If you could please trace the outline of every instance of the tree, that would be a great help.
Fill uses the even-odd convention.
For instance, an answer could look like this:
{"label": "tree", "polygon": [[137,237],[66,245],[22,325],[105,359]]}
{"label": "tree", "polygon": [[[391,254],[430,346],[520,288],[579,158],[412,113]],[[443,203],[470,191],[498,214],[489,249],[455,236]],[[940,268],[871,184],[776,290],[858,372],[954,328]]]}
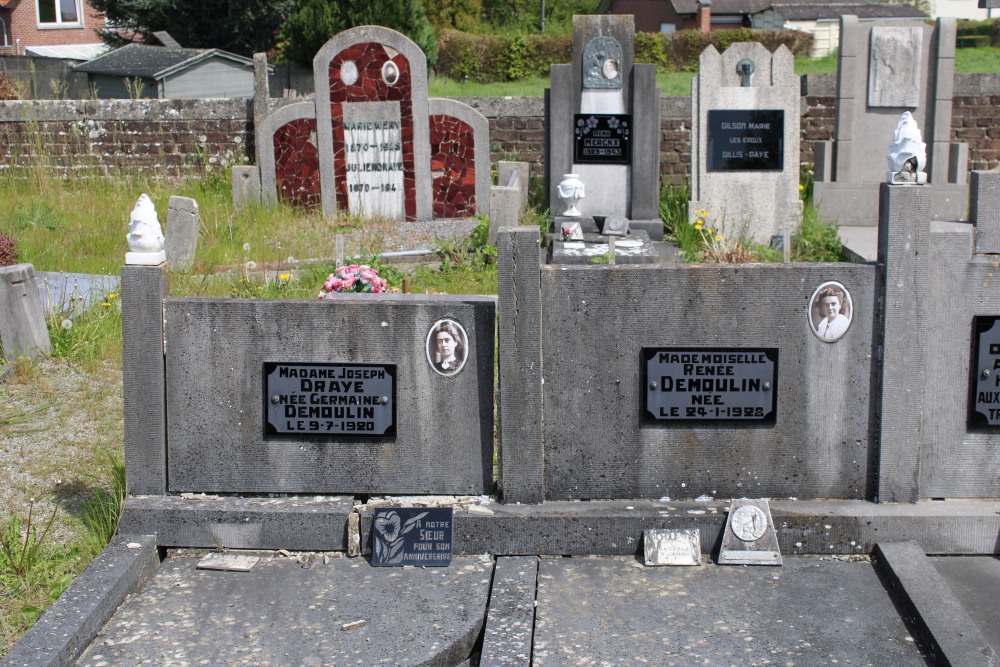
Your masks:
{"label": "tree", "polygon": [[[254,0],[200,0],[196,2],[177,2],[173,0],[90,0],[90,4],[119,29],[134,32],[147,39],[155,31],[166,31],[185,48],[217,48],[246,56],[270,50],[277,41],[279,29],[295,5],[295,0],[271,0],[265,3]],[[121,36],[109,29],[101,36],[111,44],[121,43]]]}
{"label": "tree", "polygon": [[429,66],[436,61],[436,48],[435,33],[419,0],[300,0],[297,7],[289,17],[281,31],[285,41],[284,55],[289,59],[304,65],[311,65],[313,57],[330,38],[346,29],[362,25],[375,25],[387,27],[401,32],[415,42],[425,53]]}
{"label": "tree", "polygon": [[482,0],[423,0],[423,5],[429,20],[434,27],[439,30],[448,29],[454,29],[470,33],[478,32],[482,10]]}

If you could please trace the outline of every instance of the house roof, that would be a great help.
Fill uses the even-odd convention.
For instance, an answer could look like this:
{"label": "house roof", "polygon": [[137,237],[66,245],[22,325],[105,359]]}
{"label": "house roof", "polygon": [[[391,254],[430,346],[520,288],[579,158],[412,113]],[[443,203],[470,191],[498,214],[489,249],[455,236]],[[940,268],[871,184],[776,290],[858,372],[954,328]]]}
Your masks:
{"label": "house roof", "polygon": [[[906,4],[874,2],[853,2],[841,0],[711,0],[711,15],[741,15],[755,14],[771,8],[787,20],[810,20],[838,18],[843,15],[855,15],[861,18],[910,18],[927,17],[925,14]],[[670,0],[679,15],[697,14],[698,0]]]}
{"label": "house roof", "polygon": [[907,4],[885,3],[855,3],[833,2],[817,2],[813,0],[807,3],[787,2],[780,0],[772,4],[774,11],[786,20],[807,20],[838,19],[843,15],[854,15],[861,19],[882,18],[928,18],[926,14]]}
{"label": "house roof", "polygon": [[29,46],[25,47],[25,52],[33,56],[83,61],[92,59],[106,52],[109,47],[101,42],[91,44],[74,44]]}
{"label": "house roof", "polygon": [[212,57],[221,57],[252,68],[253,60],[217,49],[194,49],[174,48],[136,44],[129,44],[97,58],[75,66],[74,70],[88,73],[159,80],[179,70],[187,68]]}

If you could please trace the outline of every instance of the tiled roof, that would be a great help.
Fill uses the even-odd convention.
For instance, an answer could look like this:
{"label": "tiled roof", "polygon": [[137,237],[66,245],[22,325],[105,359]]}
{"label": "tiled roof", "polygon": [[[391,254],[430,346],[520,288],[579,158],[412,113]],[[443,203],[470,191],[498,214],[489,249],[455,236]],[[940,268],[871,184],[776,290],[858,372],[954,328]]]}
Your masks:
{"label": "tiled roof", "polygon": [[[841,0],[712,0],[710,5],[712,15],[726,16],[755,14],[771,8],[784,18],[790,20],[809,20],[837,18],[843,15],[852,14],[862,18],[914,18],[927,16],[908,4],[872,2],[845,2]],[[698,0],[670,0],[677,13],[683,15],[697,13]]]}
{"label": "tiled roof", "polygon": [[924,18],[928,16],[909,4],[881,3],[858,3],[854,4],[838,3],[797,3],[775,2],[772,6],[775,12],[787,20],[803,20],[836,19],[843,15],[855,15],[862,19],[877,18]]}
{"label": "tiled roof", "polygon": [[146,78],[155,78],[158,73],[181,64],[186,61],[199,57],[203,52],[198,49],[171,48],[136,44],[129,44],[97,58],[75,66],[75,70],[89,73]]}

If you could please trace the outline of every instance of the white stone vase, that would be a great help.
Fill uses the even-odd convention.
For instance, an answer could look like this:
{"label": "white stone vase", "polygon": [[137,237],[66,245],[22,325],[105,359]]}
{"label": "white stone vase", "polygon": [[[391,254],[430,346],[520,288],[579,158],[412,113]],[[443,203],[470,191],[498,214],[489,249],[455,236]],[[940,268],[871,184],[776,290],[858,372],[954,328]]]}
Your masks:
{"label": "white stone vase", "polygon": [[585,187],[583,183],[576,174],[564,174],[563,179],[557,187],[557,191],[559,198],[566,204],[566,209],[562,214],[563,216],[578,217],[583,215],[576,207],[580,200],[585,197]]}

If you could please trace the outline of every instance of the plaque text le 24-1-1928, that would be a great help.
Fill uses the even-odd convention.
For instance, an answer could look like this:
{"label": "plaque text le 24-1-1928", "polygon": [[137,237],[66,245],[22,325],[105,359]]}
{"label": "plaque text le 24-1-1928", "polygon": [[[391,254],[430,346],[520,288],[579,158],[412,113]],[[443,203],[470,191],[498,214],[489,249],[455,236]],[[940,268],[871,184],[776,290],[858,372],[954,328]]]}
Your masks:
{"label": "plaque text le 24-1-1928", "polygon": [[730,421],[774,423],[776,419],[778,350],[774,348],[643,348],[642,353],[646,406],[646,420],[681,422],[701,421],[706,422]]}
{"label": "plaque text le 24-1-1928", "polygon": [[386,437],[395,435],[395,365],[324,363],[298,363],[266,362],[263,369],[264,436],[290,435],[303,436],[373,436]]}

